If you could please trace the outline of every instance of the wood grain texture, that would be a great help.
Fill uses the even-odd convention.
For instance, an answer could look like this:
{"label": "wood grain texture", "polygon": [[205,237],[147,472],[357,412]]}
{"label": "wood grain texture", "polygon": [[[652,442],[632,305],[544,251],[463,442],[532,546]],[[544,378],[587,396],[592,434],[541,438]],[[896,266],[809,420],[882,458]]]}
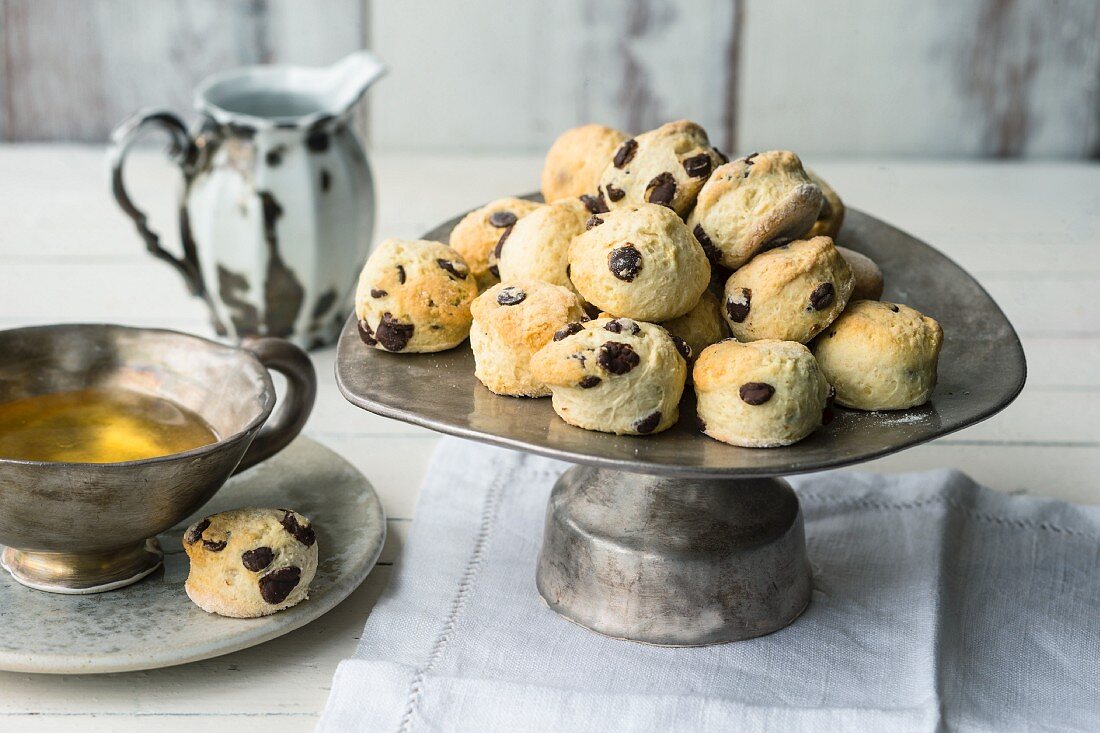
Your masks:
{"label": "wood grain texture", "polygon": [[343,54],[362,47],[366,25],[364,5],[358,0],[320,0],[306,4],[287,0],[199,0],[150,3],[139,0],[101,0],[75,3],[68,0],[3,0],[0,30],[0,71],[1,133],[5,139],[20,141],[49,140],[103,141],[118,122],[140,107],[164,106],[185,114],[193,108],[193,88],[210,73],[241,65],[275,62],[314,64],[331,63]]}
{"label": "wood grain texture", "polygon": [[375,49],[394,69],[391,79],[378,87],[371,120],[378,148],[409,148],[437,150],[542,150],[567,127],[595,120],[636,133],[678,117],[692,117],[716,133],[719,144],[728,106],[725,67],[734,22],[733,3],[723,0],[573,0],[551,3],[516,3],[505,0],[474,0],[460,4],[443,4],[420,0],[373,3],[372,24]]}
{"label": "wood grain texture", "polygon": [[1075,0],[935,0],[901,6],[872,0],[837,0],[813,5],[813,17],[808,17],[808,5],[795,0],[751,1],[746,10],[741,116],[742,150],[785,146],[804,154],[869,154],[957,156],[1019,156],[1096,157],[1100,112],[1100,4]]}

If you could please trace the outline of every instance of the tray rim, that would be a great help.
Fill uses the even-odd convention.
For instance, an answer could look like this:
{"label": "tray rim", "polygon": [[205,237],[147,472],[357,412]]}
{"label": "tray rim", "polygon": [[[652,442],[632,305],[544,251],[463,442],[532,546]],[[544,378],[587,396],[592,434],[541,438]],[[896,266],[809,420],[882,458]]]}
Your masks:
{"label": "tray rim", "polygon": [[[928,243],[858,208],[848,207],[848,212],[854,212],[931,249],[968,277],[1000,314],[1008,328],[1010,344],[1019,366],[1019,377],[1000,402],[990,402],[970,418],[955,426],[856,456],[838,459],[824,464],[779,471],[773,468],[733,467],[711,467],[661,463],[643,463],[620,458],[592,456],[550,446],[537,445],[526,441],[449,423],[425,416],[415,411],[365,399],[351,390],[344,380],[341,368],[346,339],[358,342],[357,319],[354,312],[350,314],[341,331],[334,368],[338,390],[351,404],[374,414],[432,430],[443,434],[534,454],[571,463],[649,475],[666,475],[702,479],[725,479],[758,478],[810,473],[847,467],[880,458],[927,443],[984,421],[1008,407],[1021,393],[1027,381],[1027,360],[1018,333],[1001,308],[981,283],[953,259]],[[438,225],[422,235],[422,239],[439,239],[439,233],[453,227],[466,214],[461,214]],[[542,200],[538,194],[526,194],[518,197],[533,200]],[[469,348],[468,340],[458,345],[455,349]],[[713,440],[703,435],[700,440]]]}

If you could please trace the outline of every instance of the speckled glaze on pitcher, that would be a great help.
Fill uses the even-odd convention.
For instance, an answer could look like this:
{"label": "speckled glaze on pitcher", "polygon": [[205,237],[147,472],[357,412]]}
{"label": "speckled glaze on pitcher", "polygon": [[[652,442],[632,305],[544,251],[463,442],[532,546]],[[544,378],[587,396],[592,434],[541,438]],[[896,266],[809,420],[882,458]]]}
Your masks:
{"label": "speckled glaze on pitcher", "polygon": [[[325,69],[280,66],[247,67],[210,76],[196,91],[196,105],[202,119],[192,133],[175,114],[164,110],[140,111],[115,129],[110,157],[112,191],[121,208],[132,218],[150,253],[174,266],[183,276],[193,294],[206,300],[217,333],[239,340],[252,335],[282,337],[309,349],[334,342],[352,301],[357,274],[368,254],[374,224],[374,186],[367,159],[348,122],[353,105],[386,70],[375,56],[363,50]],[[182,169],[185,185],[179,213],[182,253],[179,257],[164,249],[124,187],[123,170],[126,155],[141,130],[158,126],[171,136],[170,156]]]}

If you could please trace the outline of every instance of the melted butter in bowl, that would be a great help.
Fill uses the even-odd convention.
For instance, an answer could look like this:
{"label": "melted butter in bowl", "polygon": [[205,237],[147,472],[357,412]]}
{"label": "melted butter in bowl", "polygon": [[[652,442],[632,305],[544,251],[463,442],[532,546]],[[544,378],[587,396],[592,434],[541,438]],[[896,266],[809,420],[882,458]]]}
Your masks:
{"label": "melted butter in bowl", "polygon": [[55,462],[110,463],[137,460],[179,453],[216,442],[218,435],[199,415],[170,400],[123,389],[87,389],[28,397],[0,404],[0,459],[7,459]]}

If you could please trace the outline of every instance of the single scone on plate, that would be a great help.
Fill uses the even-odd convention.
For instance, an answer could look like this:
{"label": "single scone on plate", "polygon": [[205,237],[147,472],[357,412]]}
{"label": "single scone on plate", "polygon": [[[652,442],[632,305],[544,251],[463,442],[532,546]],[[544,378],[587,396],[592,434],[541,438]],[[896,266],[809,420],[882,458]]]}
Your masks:
{"label": "single scone on plate", "polygon": [[550,387],[532,375],[530,364],[533,355],[552,340],[557,332],[568,323],[582,321],[586,317],[581,299],[571,289],[537,280],[524,279],[499,283],[481,294],[472,304],[473,324],[471,330],[470,341],[475,361],[475,377],[495,394],[530,397],[541,397],[550,395]]}
{"label": "single scone on plate", "polygon": [[861,300],[853,303],[814,343],[814,351],[823,373],[836,390],[836,404],[862,410],[898,410],[922,405],[930,398],[936,384],[938,359],[944,338],[942,328],[937,321],[905,305],[879,301]]}
{"label": "single scone on plate", "polygon": [[452,348],[467,338],[471,321],[470,304],[478,293],[478,287],[465,261],[455,250],[441,243],[423,240],[387,239],[372,253],[360,275],[355,304],[361,340],[369,346],[391,352],[436,352]]}
{"label": "single scone on plate", "polygon": [[584,429],[618,434],[643,435],[660,432],[675,424],[686,377],[686,360],[690,352],[686,345],[659,326],[626,318],[599,318],[585,323],[571,322],[558,331],[552,342],[536,353],[531,363],[533,376],[551,387],[553,409],[565,422]]}
{"label": "single scone on plate", "polygon": [[295,511],[269,508],[245,508],[211,515],[190,526],[183,535],[183,547],[190,561],[190,569],[185,585],[186,594],[194,603],[207,612],[235,618],[251,618],[269,615],[295,605],[306,599],[318,566],[318,548],[315,531],[308,519]]}
{"label": "single scone on plate", "polygon": [[796,341],[759,340],[744,344],[730,339],[708,347],[697,359],[693,374],[700,430],[710,437],[736,446],[760,448],[791,445],[811,434],[822,422],[830,390],[829,384],[809,349]]}

